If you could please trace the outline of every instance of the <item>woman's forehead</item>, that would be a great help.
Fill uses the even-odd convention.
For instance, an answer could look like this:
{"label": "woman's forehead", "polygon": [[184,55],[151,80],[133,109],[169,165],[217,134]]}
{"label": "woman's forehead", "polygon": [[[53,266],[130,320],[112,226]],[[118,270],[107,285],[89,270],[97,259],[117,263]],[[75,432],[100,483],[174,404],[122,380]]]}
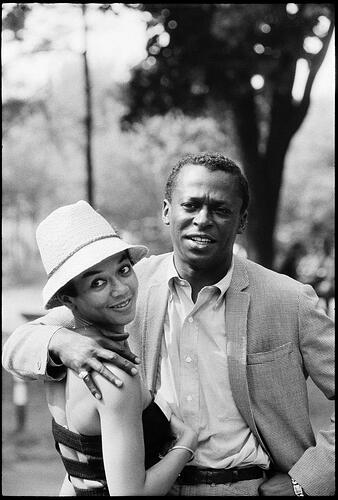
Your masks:
{"label": "woman's forehead", "polygon": [[92,266],[82,273],[81,276],[82,278],[86,277],[94,272],[100,272],[108,268],[109,267],[118,265],[125,260],[129,260],[129,255],[127,251],[123,251],[108,257],[107,258]]}

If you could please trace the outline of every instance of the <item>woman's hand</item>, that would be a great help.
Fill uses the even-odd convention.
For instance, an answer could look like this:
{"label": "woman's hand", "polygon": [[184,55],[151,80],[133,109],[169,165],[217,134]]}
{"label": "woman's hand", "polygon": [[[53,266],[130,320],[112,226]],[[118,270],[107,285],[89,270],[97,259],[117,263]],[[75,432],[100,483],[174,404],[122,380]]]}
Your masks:
{"label": "woman's hand", "polygon": [[196,450],[197,446],[197,435],[195,431],[187,425],[180,419],[176,415],[172,414],[171,416],[170,423],[172,432],[176,438],[175,445],[181,445],[186,446],[194,451]]}
{"label": "woman's hand", "polygon": [[90,327],[91,331],[87,327],[74,330],[69,330],[64,328],[58,329],[51,339],[49,346],[49,351],[53,359],[57,358],[63,365],[79,374],[85,372],[89,372],[81,376],[91,392],[96,398],[101,399],[102,395],[94,383],[91,376],[90,371],[94,370],[99,373],[109,381],[118,387],[122,387],[122,381],[103,365],[102,360],[110,362],[123,370],[130,375],[134,375],[138,372],[134,364],[140,362],[138,358],[131,352],[125,340],[129,336],[128,333],[120,334],[118,332],[114,338],[110,338],[103,336],[99,330]]}

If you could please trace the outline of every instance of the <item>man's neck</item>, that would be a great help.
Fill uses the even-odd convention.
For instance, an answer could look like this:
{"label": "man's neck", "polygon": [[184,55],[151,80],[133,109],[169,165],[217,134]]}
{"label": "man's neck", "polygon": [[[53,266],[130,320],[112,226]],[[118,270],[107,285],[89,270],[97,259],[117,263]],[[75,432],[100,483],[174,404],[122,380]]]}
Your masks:
{"label": "man's neck", "polygon": [[198,294],[203,287],[207,286],[211,286],[219,282],[223,278],[225,277],[229,270],[231,265],[231,261],[225,265],[223,267],[219,266],[215,268],[197,268],[190,266],[185,263],[183,265],[179,262],[176,263],[175,256],[174,257],[174,261],[175,267],[180,277],[188,281],[191,287],[192,291],[192,299],[195,304]]}

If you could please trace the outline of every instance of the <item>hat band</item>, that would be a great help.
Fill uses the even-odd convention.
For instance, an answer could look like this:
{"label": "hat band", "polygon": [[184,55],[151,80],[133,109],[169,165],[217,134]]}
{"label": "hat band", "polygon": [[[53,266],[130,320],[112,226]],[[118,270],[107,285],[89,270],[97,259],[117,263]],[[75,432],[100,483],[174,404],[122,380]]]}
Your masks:
{"label": "hat band", "polygon": [[78,246],[61,261],[48,273],[47,278],[50,279],[53,274],[70,258],[81,249],[87,246],[92,243],[102,239],[110,238],[114,238],[114,237],[118,238],[120,237],[116,234],[108,234],[110,235],[105,235],[99,236],[88,241]]}

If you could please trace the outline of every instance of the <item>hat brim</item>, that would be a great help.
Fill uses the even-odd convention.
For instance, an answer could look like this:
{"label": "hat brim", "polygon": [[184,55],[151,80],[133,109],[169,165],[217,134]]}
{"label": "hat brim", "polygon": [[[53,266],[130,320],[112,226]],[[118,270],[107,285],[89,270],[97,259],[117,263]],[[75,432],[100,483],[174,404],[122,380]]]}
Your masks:
{"label": "hat brim", "polygon": [[124,251],[128,250],[133,264],[135,264],[148,254],[148,248],[142,245],[131,245],[117,237],[104,239],[93,242],[82,248],[69,258],[48,280],[43,290],[43,306],[47,309],[63,305],[55,295],[61,288],[74,278],[86,270],[109,257]]}

